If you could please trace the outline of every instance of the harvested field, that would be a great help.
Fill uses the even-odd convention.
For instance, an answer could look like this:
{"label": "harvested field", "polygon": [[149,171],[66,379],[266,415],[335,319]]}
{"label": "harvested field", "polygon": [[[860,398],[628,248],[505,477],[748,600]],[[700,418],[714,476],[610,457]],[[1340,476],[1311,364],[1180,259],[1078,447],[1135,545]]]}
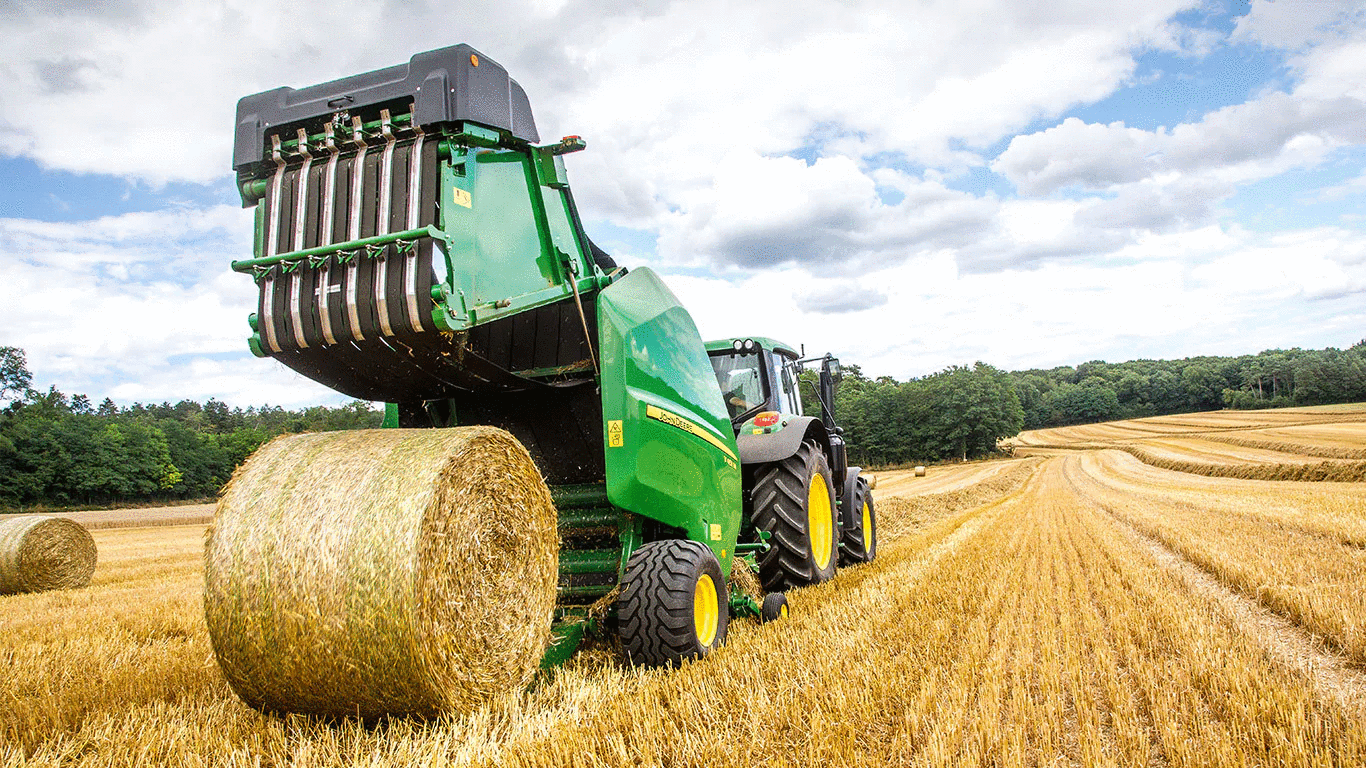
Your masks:
{"label": "harvested field", "polygon": [[961,489],[984,482],[1010,467],[1016,462],[998,460],[965,464],[954,464],[929,467],[925,477],[916,477],[912,469],[877,473],[878,485],[875,492],[878,498],[888,498],[894,496],[917,495],[939,493]]}
{"label": "harvested field", "polygon": [[195,504],[191,505],[131,509],[100,510],[59,513],[53,515],[78,522],[88,529],[194,525],[206,525],[212,521],[215,504]]}
{"label": "harvested field", "polygon": [[1366,404],[1343,405],[1261,411],[1224,411],[1149,418],[1024,432],[1013,440],[1018,455],[1042,455],[1053,449],[1084,450],[1118,448],[1153,466],[1188,473],[1240,479],[1353,482],[1366,481]]}
{"label": "harvested field", "polygon": [[[1159,765],[1357,766],[1366,762],[1366,491],[1366,482],[1269,481],[1206,476],[1155,467],[1122,450],[1072,447],[1018,460],[935,468],[923,479],[886,472],[876,490],[883,546],[876,562],[842,570],[832,582],[791,593],[792,618],[767,625],[735,620],[727,647],[676,672],[625,669],[607,647],[590,650],[528,689],[509,692],[467,715],[374,723],[267,717],[239,703],[214,664],[202,610],[202,525],[94,531],[101,557],[93,584],[82,590],[0,598],[0,766],[111,765],[720,765]],[[1260,429],[1291,427],[1258,413]],[[1361,409],[1311,412],[1359,417]]]}

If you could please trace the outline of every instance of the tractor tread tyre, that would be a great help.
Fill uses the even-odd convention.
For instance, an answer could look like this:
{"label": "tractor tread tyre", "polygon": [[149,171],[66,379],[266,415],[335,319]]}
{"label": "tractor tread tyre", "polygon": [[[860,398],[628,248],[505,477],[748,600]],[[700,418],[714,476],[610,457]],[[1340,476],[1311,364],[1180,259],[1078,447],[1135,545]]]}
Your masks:
{"label": "tractor tread tyre", "polygon": [[[618,630],[627,656],[634,663],[652,667],[678,666],[685,660],[704,656],[725,643],[728,621],[726,583],[716,557],[706,545],[692,540],[663,540],[644,544],[633,553],[628,563],[617,605]],[[701,643],[696,630],[694,615],[694,597],[697,583],[704,574],[710,576],[718,592],[719,609],[715,637],[709,646]]]}
{"label": "tractor tread tyre", "polygon": [[833,490],[828,463],[818,444],[809,440],[801,443],[796,453],[786,459],[761,466],[756,473],[752,494],[753,506],[752,518],[756,528],[770,533],[769,549],[758,557],[760,578],[765,592],[780,592],[825,581],[834,576],[838,558],[839,528],[832,497],[832,551],[826,569],[819,568],[812,553],[808,533],[808,487],[812,477],[818,473],[823,475],[828,489]]}
{"label": "tractor tread tyre", "polygon": [[[877,530],[876,513],[872,491],[863,478],[858,478],[856,482],[852,508],[845,513],[846,523],[841,532],[841,547],[840,560],[841,566],[870,562],[877,556]],[[869,546],[864,546],[862,506],[866,502],[868,506],[871,531]]]}

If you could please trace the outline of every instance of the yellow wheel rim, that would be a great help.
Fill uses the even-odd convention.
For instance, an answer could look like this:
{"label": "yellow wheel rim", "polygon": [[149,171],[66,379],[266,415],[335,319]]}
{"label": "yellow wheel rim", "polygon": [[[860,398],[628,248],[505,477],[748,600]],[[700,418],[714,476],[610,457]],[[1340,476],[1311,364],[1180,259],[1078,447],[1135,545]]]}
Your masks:
{"label": "yellow wheel rim", "polygon": [[831,503],[827,484],[822,475],[818,473],[812,477],[809,489],[808,502],[808,536],[812,551],[813,560],[819,569],[825,569],[830,563],[834,532],[833,527]]}
{"label": "yellow wheel rim", "polygon": [[871,511],[866,501],[865,501],[862,508],[862,535],[864,552],[867,553],[871,551],[872,545],[872,520]]}
{"label": "yellow wheel rim", "polygon": [[699,578],[696,586],[694,600],[694,611],[695,629],[697,637],[702,646],[707,647],[711,646],[716,637],[719,621],[719,608],[716,587],[710,575],[704,574]]}
{"label": "yellow wheel rim", "polygon": [[787,618],[789,610],[787,604],[783,604],[779,611],[779,616],[782,618]]}

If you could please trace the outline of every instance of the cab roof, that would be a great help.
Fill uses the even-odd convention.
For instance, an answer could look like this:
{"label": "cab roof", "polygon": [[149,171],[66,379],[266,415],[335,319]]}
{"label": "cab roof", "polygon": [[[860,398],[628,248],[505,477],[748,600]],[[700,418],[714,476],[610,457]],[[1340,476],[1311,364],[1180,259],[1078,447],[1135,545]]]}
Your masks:
{"label": "cab roof", "polygon": [[732,350],[735,341],[752,340],[762,348],[779,352],[794,357],[801,357],[798,348],[771,338],[758,336],[743,336],[707,341],[704,345],[708,352]]}

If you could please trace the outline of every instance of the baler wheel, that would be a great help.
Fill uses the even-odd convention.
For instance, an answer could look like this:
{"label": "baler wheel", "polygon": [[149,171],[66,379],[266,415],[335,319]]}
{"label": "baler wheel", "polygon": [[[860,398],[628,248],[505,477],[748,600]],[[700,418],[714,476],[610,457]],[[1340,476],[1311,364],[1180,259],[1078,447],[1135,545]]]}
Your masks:
{"label": "baler wheel", "polygon": [[872,561],[876,556],[877,548],[877,527],[873,495],[865,480],[860,477],[856,482],[852,511],[846,518],[842,533],[841,566]]}
{"label": "baler wheel", "polygon": [[617,602],[618,628],[627,656],[635,663],[650,666],[677,666],[687,659],[703,657],[725,643],[729,617],[726,582],[716,557],[706,545],[692,540],[663,540],[646,543],[635,551],[628,562],[621,594]]}
{"label": "baler wheel", "polygon": [[758,529],[770,532],[768,551],[759,555],[760,577],[765,591],[776,592],[826,581],[834,576],[838,559],[839,527],[830,472],[824,453],[815,441],[804,441],[795,454],[784,460],[761,466],[756,474],[752,495],[754,524]]}
{"label": "baler wheel", "polygon": [[786,596],[778,591],[765,596],[761,610],[761,622],[766,623],[782,618],[786,618],[789,614],[789,608]]}

